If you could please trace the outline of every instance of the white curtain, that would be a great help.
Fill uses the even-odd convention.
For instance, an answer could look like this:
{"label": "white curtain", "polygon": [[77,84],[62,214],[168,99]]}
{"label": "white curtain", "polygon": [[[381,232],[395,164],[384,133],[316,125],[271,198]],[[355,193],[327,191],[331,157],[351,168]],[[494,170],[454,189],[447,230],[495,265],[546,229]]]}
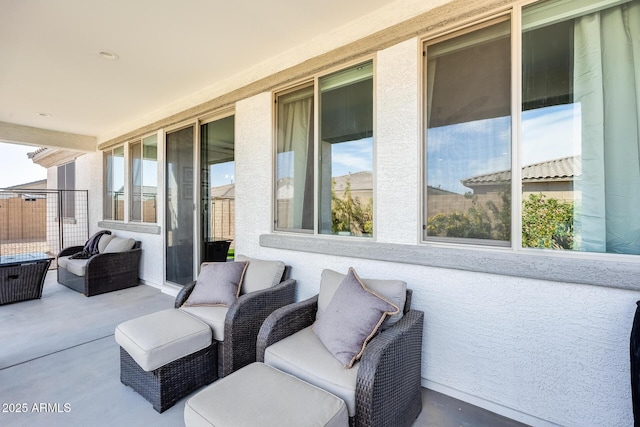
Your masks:
{"label": "white curtain", "polygon": [[142,181],[142,170],[143,148],[142,143],[138,143],[131,151],[132,157],[132,182],[131,189],[133,193],[131,199],[130,219],[133,221],[142,221],[142,202],[143,198],[142,196],[143,192]]}
{"label": "white curtain", "polygon": [[640,253],[640,141],[638,125],[640,118],[640,2],[635,1],[584,16],[576,19],[574,34],[574,102],[579,103],[582,114],[582,176],[576,177],[574,189],[576,201],[575,230],[577,249],[584,251],[635,254]]}
{"label": "white curtain", "polygon": [[113,172],[113,156],[112,152],[106,155],[105,169],[106,173],[105,181],[105,195],[104,204],[105,202],[104,213],[105,219],[114,219],[114,214],[113,209],[114,205]]}
{"label": "white curtain", "polygon": [[[313,120],[312,114],[313,102],[313,96],[308,96],[301,99],[294,99],[289,102],[282,102],[279,120],[281,124],[278,145],[278,153],[288,154],[280,157],[278,166],[279,177],[285,177],[292,178],[291,186],[293,194],[281,194],[278,199],[289,199],[286,209],[286,215],[290,221],[283,221],[287,224],[287,228],[302,229],[305,222],[305,202],[308,185],[312,182],[314,176],[308,176],[308,158],[314,154],[309,152],[311,132]],[[286,190],[278,188],[278,192]],[[278,218],[280,224],[282,224],[281,218]]]}

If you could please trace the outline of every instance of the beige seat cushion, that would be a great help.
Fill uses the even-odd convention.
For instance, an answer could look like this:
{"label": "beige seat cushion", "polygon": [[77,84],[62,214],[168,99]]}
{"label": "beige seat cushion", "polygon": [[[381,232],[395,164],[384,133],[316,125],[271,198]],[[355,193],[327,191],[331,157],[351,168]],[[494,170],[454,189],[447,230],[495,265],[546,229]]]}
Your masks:
{"label": "beige seat cushion", "polygon": [[86,272],[86,267],[89,259],[72,259],[68,258],[65,263],[64,267],[71,273],[77,276],[85,276]]}
{"label": "beige seat cushion", "polygon": [[235,261],[248,261],[249,263],[242,285],[240,295],[269,288],[275,286],[280,283],[286,266],[283,262],[275,260],[261,260],[240,255],[235,256]]}
{"label": "beige seat cushion", "polygon": [[216,341],[224,341],[224,328],[226,316],[229,309],[228,307],[218,306],[201,306],[187,307],[183,306],[179,309],[183,311],[207,324],[212,329],[213,337]]}
{"label": "beige seat cushion", "polygon": [[70,256],[64,256],[62,257],[58,257],[57,262],[58,267],[61,267],[66,269],[67,267],[68,260],[70,259]]}
{"label": "beige seat cushion", "polygon": [[302,427],[311,426],[348,427],[347,411],[344,402],[332,394],[304,382],[292,376],[260,363],[253,363],[217,381],[192,397],[185,402],[184,419],[186,427],[218,427],[227,426],[231,427],[257,425],[264,427],[276,427],[291,426]]}
{"label": "beige seat cushion", "polygon": [[[80,259],[70,260],[73,261],[71,268],[69,268],[69,264],[70,256],[64,256],[57,259],[58,266],[66,269],[74,274],[78,276],[84,276],[86,273],[86,269],[87,259]],[[116,236],[104,234],[100,238],[98,245],[98,249],[99,253],[103,253],[105,249],[109,243]]]}
{"label": "beige seat cushion", "polygon": [[343,365],[330,353],[310,327],[308,327],[266,348],[264,362],[269,365],[295,376],[307,382],[323,389],[341,398],[347,405],[349,416],[355,416],[355,393],[357,377],[360,362],[356,362],[351,369],[343,369]]}
{"label": "beige seat cushion", "polygon": [[211,330],[207,324],[177,309],[169,309],[143,316],[121,323],[115,328],[115,340],[133,359],[144,371],[152,371],[171,362],[210,346],[212,341],[212,335]]}

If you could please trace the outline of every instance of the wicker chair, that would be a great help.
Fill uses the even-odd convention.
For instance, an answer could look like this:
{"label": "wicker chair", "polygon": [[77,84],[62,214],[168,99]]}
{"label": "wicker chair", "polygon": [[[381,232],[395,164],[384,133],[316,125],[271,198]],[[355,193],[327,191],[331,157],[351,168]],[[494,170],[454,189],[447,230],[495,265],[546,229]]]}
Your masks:
{"label": "wicker chair", "polygon": [[[255,361],[256,351],[256,339],[260,328],[264,320],[275,310],[294,302],[296,281],[290,278],[290,267],[286,266],[280,283],[270,288],[241,295],[230,307],[226,314],[224,329],[224,341],[218,341],[218,378],[223,377]],[[188,298],[196,284],[196,280],[184,286],[177,296],[175,302],[175,308],[180,308]]]}
{"label": "wicker chair", "polygon": [[[356,414],[348,419],[350,426],[411,426],[421,411],[421,360],[424,313],[410,308],[412,291],[408,288],[403,318],[388,329],[380,333],[369,342],[359,363],[356,386]],[[318,295],[308,299],[282,308],[276,311],[266,319],[259,333],[257,341],[257,361],[264,362],[267,347],[312,325],[315,320],[318,306]]]}
{"label": "wicker chair", "polygon": [[[132,249],[123,252],[101,253],[94,255],[87,260],[85,276],[79,276],[59,265],[57,269],[57,281],[61,284],[83,294],[88,297],[104,293],[136,286],[139,284],[139,271],[142,252],[140,241],[136,241]],[[81,251],[83,246],[65,247],[56,258],[67,257]]]}

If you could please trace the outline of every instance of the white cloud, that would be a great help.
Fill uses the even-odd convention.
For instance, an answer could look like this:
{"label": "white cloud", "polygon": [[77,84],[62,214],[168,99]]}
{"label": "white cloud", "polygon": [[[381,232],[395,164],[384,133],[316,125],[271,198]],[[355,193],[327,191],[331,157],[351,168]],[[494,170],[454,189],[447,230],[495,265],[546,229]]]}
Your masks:
{"label": "white cloud", "polygon": [[522,134],[522,143],[521,164],[527,165],[560,158],[581,155],[581,112],[579,104],[569,104],[528,111],[523,113]]}
{"label": "white cloud", "polygon": [[332,160],[333,176],[337,176],[364,171],[373,171],[373,151],[371,138],[366,139],[336,144],[332,146]]}

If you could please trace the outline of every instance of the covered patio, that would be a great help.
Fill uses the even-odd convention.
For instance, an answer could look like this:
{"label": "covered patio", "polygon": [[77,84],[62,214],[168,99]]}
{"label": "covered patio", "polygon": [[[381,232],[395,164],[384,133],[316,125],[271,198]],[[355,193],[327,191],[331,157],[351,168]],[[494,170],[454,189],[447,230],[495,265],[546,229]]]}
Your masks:
{"label": "covered patio", "polygon": [[[364,278],[404,281],[413,292],[412,307],[425,313],[419,380],[425,405],[416,426],[515,425],[592,427],[633,425],[634,417],[630,382],[629,337],[640,290],[640,133],[639,0],[329,0],[294,4],[287,0],[236,2],[185,0],[180,2],[71,0],[0,0],[4,21],[0,29],[0,142],[34,146],[31,160],[47,169],[47,188],[86,191],[88,235],[104,230],[141,243],[140,287],[87,298],[58,285],[50,272],[42,299],[0,306],[0,395],[8,411],[0,411],[0,425],[22,425],[181,425],[183,402],[159,416],[145,400],[119,382],[114,327],[122,321],[171,306],[176,293],[197,276],[211,242],[232,240],[232,253],[291,265],[297,302],[317,295],[324,269],[345,272],[352,267]],[[76,206],[53,217],[59,227],[81,224]],[[561,205],[560,213],[544,218],[534,201]],[[495,177],[476,186],[468,177]],[[9,412],[24,403],[28,413]]]}
{"label": "covered patio", "polygon": [[[137,316],[172,307],[174,298],[146,285],[88,298],[56,283],[54,271],[50,271],[46,280],[42,299],[26,301],[3,306],[0,312],[0,336],[4,349],[0,355],[0,394],[3,406],[0,421],[3,426],[76,426],[84,425],[101,426],[123,425],[134,426],[140,425],[175,426],[184,425],[183,417],[184,403],[192,393],[161,414],[157,413],[145,399],[119,381],[119,351],[113,336],[115,326],[121,322]],[[482,427],[517,427],[523,424],[434,391],[423,389],[423,410],[413,426],[448,427],[464,425]]]}

